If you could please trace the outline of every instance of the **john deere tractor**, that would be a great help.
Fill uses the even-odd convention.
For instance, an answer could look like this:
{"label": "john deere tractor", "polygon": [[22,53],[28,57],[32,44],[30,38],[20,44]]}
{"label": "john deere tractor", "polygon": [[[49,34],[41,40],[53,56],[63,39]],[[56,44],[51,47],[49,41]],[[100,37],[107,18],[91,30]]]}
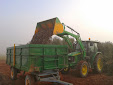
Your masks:
{"label": "john deere tractor", "polygon": [[[102,54],[103,53],[99,52],[98,51],[97,43],[99,42],[92,41],[88,40],[90,41],[82,41],[80,37],[80,34],[70,27],[66,25],[65,24],[60,22],[60,21],[57,17],[49,20],[47,20],[46,21],[39,23],[41,24],[37,24],[37,27],[35,32],[37,32],[34,34],[41,32],[41,30],[47,30],[45,29],[49,30],[52,29],[52,34],[52,35],[56,35],[64,39],[68,44],[69,50],[67,56],[68,54],[68,61],[67,59],[68,64],[69,65],[62,69],[61,70],[62,73],[66,73],[68,72],[70,68],[76,69],[79,75],[79,76],[84,77],[86,77],[88,74],[89,69],[93,69],[95,73],[101,73],[102,71],[103,65],[102,58]],[[70,40],[69,36],[73,37],[76,42],[74,45]],[[68,31],[66,31],[66,28],[69,28],[72,32],[72,33]],[[47,32],[50,33],[51,33],[51,32]]]}
{"label": "john deere tractor", "polygon": [[[89,69],[91,69],[96,73],[101,73],[102,71],[103,66],[102,57],[102,53],[100,52],[98,52],[98,45],[97,47],[98,42],[94,41],[90,41],[90,39],[87,41],[82,41],[80,37],[80,34],[70,27],[63,24],[65,30],[65,26],[70,29],[72,29],[70,30],[76,33],[71,33],[67,31],[64,30],[63,33],[56,34],[59,36],[63,38],[68,44],[71,49],[71,51],[68,55],[68,61],[69,65],[68,67],[63,69],[61,72],[64,73],[68,73],[70,69],[70,68],[75,69],[76,69],[80,77],[86,77],[88,75]],[[71,43],[69,37],[68,37],[69,35],[75,39],[77,41],[73,44]]]}

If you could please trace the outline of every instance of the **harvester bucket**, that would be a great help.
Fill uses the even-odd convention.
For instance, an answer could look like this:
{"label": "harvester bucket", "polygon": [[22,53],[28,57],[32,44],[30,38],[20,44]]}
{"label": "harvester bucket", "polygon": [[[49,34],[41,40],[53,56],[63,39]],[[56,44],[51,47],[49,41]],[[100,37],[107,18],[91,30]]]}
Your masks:
{"label": "harvester bucket", "polygon": [[39,31],[42,30],[43,29],[44,30],[48,30],[46,29],[51,30],[52,30],[52,34],[55,34],[62,33],[64,29],[63,30],[63,26],[57,17],[52,19],[51,19],[41,22],[37,23],[37,24],[36,28],[35,33],[41,32]]}
{"label": "harvester bucket", "polygon": [[37,23],[37,24],[36,28],[35,33],[30,43],[33,44],[48,44],[49,42],[49,38],[53,35],[61,33],[63,33],[64,29],[63,30],[63,26],[57,17],[52,19],[51,19],[41,22]]}

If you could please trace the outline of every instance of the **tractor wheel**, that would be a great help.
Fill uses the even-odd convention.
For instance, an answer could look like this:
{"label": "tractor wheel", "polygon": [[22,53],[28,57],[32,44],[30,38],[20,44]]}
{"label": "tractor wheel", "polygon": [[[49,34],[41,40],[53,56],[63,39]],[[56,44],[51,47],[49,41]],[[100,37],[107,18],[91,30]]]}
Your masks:
{"label": "tractor wheel", "polygon": [[25,85],[34,85],[35,81],[35,79],[33,75],[27,75],[25,79]]}
{"label": "tractor wheel", "polygon": [[63,74],[67,74],[69,72],[70,68],[67,67],[65,68],[60,72]]}
{"label": "tractor wheel", "polygon": [[78,64],[77,71],[78,69],[78,75],[81,77],[86,77],[88,74],[88,69],[89,71],[88,64],[86,61],[80,61]]}
{"label": "tractor wheel", "polygon": [[96,56],[94,62],[94,72],[97,73],[101,73],[102,71],[103,65],[102,56],[100,54]]}
{"label": "tractor wheel", "polygon": [[16,69],[13,67],[11,67],[11,78],[12,80],[16,80],[17,78],[17,69]]}

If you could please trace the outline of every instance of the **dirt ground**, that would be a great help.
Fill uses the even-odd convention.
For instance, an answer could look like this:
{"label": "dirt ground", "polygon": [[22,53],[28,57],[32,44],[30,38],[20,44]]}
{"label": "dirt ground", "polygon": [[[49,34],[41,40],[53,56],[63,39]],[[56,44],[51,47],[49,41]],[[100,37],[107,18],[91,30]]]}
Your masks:
{"label": "dirt ground", "polygon": [[[89,72],[88,77],[84,78],[80,78],[76,76],[76,74],[74,70],[72,70],[68,73],[70,74],[62,75],[62,80],[68,82],[73,83],[73,85],[113,85],[113,76],[107,76],[104,74],[93,74],[90,70],[90,74]],[[0,85],[24,85],[24,83],[25,75],[22,75],[22,73],[18,74],[18,79],[16,80],[15,81],[10,79],[10,68],[6,63],[5,65],[5,61],[0,61]],[[40,83],[36,83],[36,85],[52,85],[54,84],[42,82],[38,82]]]}

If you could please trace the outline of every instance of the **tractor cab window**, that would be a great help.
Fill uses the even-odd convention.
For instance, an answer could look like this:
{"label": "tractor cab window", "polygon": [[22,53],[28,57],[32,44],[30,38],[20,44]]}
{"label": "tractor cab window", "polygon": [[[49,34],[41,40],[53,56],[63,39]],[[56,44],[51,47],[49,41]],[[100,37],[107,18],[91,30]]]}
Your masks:
{"label": "tractor cab window", "polygon": [[94,52],[94,47],[93,44],[94,46],[93,42],[89,42],[88,44],[89,52]]}
{"label": "tractor cab window", "polygon": [[93,42],[89,42],[88,45],[89,51],[92,52],[96,52],[98,50],[97,43]]}
{"label": "tractor cab window", "polygon": [[98,48],[97,43],[94,43],[94,51],[97,52],[98,50]]}
{"label": "tractor cab window", "polygon": [[76,51],[81,51],[81,48],[78,42],[76,45],[76,49],[75,47]]}
{"label": "tractor cab window", "polygon": [[93,46],[94,43],[92,42],[90,42],[90,46]]}

